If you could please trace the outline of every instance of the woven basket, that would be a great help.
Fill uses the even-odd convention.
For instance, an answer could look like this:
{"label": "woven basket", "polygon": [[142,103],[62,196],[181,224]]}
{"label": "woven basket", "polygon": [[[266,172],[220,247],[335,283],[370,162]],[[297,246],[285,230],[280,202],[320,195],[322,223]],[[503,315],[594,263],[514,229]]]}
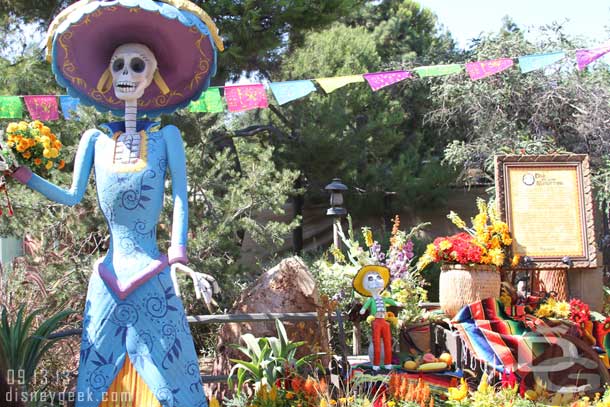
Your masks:
{"label": "woven basket", "polygon": [[458,264],[448,264],[441,267],[441,273],[439,283],[439,300],[440,306],[447,316],[453,318],[462,307],[477,301],[488,298],[498,298],[500,294],[501,281],[500,274],[493,266],[479,265],[475,265],[471,266]]}

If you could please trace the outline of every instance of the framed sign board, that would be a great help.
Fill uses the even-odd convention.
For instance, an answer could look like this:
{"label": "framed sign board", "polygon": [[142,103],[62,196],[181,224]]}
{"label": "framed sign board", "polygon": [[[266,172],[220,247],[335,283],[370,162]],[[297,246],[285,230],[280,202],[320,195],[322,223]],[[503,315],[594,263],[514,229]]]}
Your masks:
{"label": "framed sign board", "polygon": [[515,155],[495,156],[496,188],[499,209],[503,220],[507,221],[513,240],[513,253],[533,258],[535,268],[568,268],[561,260],[568,255],[572,261],[574,268],[588,268],[597,266],[597,251],[595,239],[592,196],[588,156],[583,154],[562,154],[558,155]]}

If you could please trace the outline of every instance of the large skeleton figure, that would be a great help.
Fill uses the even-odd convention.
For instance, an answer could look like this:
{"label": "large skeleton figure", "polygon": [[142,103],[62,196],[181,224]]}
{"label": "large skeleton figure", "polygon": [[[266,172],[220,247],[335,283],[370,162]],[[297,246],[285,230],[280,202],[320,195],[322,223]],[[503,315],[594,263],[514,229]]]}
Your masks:
{"label": "large skeleton figure", "polygon": [[[110,70],[112,74],[114,92],[117,97],[125,102],[125,132],[117,136],[112,162],[120,164],[135,164],[141,156],[141,135],[136,131],[137,117],[137,100],[142,97],[147,87],[151,85],[157,68],[157,62],[153,53],[146,45],[133,43],[122,45],[115,50],[110,61]],[[211,304],[215,302],[212,297],[214,292],[218,292],[219,288],[214,278],[206,274],[196,272],[179,262],[172,265],[171,273],[176,293],[180,297],[180,290],[178,280],[176,276],[176,271],[182,271],[189,275],[193,281],[197,300],[203,298],[209,309]]]}
{"label": "large skeleton figure", "polygon": [[[188,217],[186,182],[186,160],[180,132],[175,126],[167,126],[157,131],[152,130],[155,123],[137,121],[137,102],[157,74],[157,60],[146,45],[130,43],[117,47],[109,62],[115,96],[125,102],[125,121],[105,125],[109,132],[88,129],[81,139],[75,160],[73,185],[67,191],[20,167],[12,176],[54,201],[70,205],[78,203],[83,197],[90,172],[94,168],[99,204],[109,226],[111,242],[107,255],[95,264],[89,285],[84,315],[77,392],[81,398],[76,407],[115,407],[107,392],[128,393],[131,400],[140,407],[205,407],[206,403],[200,378],[197,358],[175,276],[176,271],[184,271],[193,278],[198,299],[202,295],[208,304],[216,284],[210,276],[197,273],[185,266]],[[166,170],[171,174],[174,205],[171,246],[166,257],[157,248],[156,229],[163,202]]]}

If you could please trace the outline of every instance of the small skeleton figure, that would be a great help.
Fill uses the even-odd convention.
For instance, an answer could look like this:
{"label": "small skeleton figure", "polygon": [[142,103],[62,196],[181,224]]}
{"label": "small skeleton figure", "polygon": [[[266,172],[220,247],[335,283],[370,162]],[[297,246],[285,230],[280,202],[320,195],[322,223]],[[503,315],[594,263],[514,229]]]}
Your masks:
{"label": "small skeleton figure", "polygon": [[391,363],[392,359],[392,341],[390,325],[386,319],[387,314],[385,305],[402,306],[391,298],[382,297],[381,292],[388,286],[390,279],[390,272],[387,267],[374,265],[371,265],[362,267],[353,280],[353,288],[360,294],[364,296],[369,297],[364,304],[360,311],[361,315],[365,314],[368,310],[375,319],[372,323],[372,337],[374,350],[372,364],[375,371],[380,370],[381,354],[381,340],[383,340],[383,351],[384,357],[383,364],[384,368],[389,369],[393,367]]}

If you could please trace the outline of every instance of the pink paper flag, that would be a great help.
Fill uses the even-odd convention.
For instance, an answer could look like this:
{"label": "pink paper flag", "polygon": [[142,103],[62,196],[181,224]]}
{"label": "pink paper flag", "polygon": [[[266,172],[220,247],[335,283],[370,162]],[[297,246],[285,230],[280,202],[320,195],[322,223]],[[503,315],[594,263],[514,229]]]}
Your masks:
{"label": "pink paper flag", "polygon": [[369,84],[372,90],[375,91],[403,80],[407,78],[411,78],[413,76],[411,72],[403,71],[389,71],[391,72],[386,72],[368,73],[363,75],[366,80]]}
{"label": "pink paper flag", "polygon": [[499,59],[483,61],[479,61],[466,64],[466,69],[471,79],[475,80],[487,77],[503,71],[507,69],[513,65],[513,60],[509,58],[503,58]]}
{"label": "pink paper flag", "polygon": [[24,96],[25,103],[30,113],[32,120],[49,121],[59,119],[59,115],[57,99],[55,96]]}
{"label": "pink paper flag", "polygon": [[268,102],[266,92],[263,84],[253,84],[251,85],[246,85],[226,86],[224,90],[226,100],[229,111],[234,112],[244,111],[259,108],[268,108]]}
{"label": "pink paper flag", "polygon": [[581,49],[576,51],[576,57],[579,70],[582,70],[588,65],[610,51],[610,41],[605,44],[599,47],[590,49]]}

